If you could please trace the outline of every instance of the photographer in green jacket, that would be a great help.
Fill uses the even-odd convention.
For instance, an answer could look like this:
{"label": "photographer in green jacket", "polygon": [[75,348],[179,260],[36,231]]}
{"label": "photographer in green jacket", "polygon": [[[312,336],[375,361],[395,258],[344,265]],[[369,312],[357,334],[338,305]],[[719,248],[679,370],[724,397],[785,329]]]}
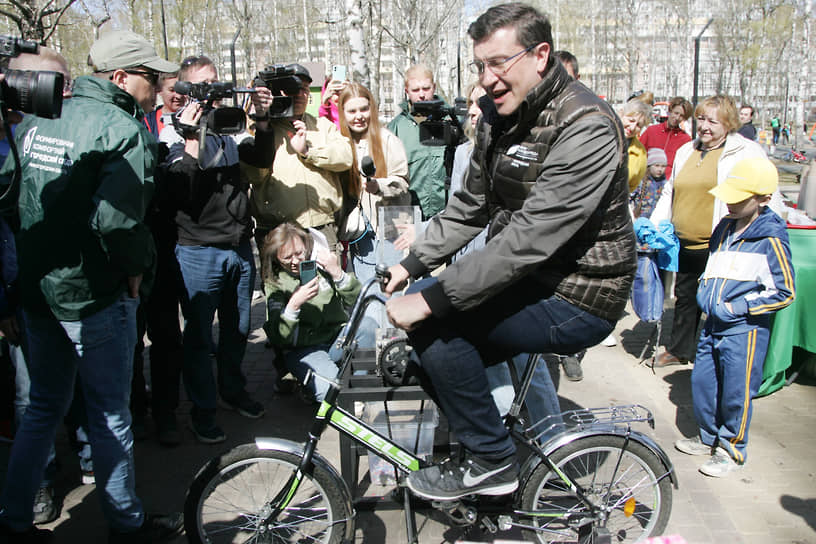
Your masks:
{"label": "photographer in green jacket", "polygon": [[[32,506],[56,428],[68,409],[78,375],[86,403],[97,490],[110,528],[109,542],[152,542],[177,535],[182,529],[181,515],[147,516],[136,493],[129,400],[140,285],[152,272],[156,253],[149,229],[142,222],[153,191],[153,173],[157,158],[157,144],[143,123],[144,110],[152,111],[159,72],[173,72],[179,67],[158,57],[151,43],[129,31],[108,32],[91,46],[89,58],[94,74],[77,78],[72,99],[64,104],[61,118],[50,120],[27,115],[15,132],[22,170],[18,207],[20,227],[17,237],[20,286],[29,348],[31,381],[30,404],[14,441],[0,503],[0,536],[14,542],[46,541],[49,532],[32,529]],[[15,168],[11,157],[1,173],[7,175]]]}
{"label": "photographer in green jacket", "polygon": [[436,89],[432,72],[424,65],[414,65],[405,72],[405,91],[407,100],[400,105],[401,111],[386,127],[402,141],[408,158],[409,176],[409,190],[413,204],[421,207],[423,220],[429,219],[444,209],[446,202],[446,190],[445,147],[424,145],[420,141],[419,123],[425,118],[415,118],[411,113],[413,103],[440,99],[435,94]]}

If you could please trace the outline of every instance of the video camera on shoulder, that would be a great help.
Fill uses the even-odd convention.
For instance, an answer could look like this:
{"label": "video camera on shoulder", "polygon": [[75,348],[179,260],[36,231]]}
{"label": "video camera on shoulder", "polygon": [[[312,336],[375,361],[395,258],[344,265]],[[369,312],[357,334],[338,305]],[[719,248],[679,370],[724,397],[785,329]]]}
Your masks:
{"label": "video camera on shoulder", "polygon": [[[297,94],[301,89],[303,81],[297,74],[293,65],[273,64],[266,67],[260,71],[253,82],[254,86],[263,86],[269,89],[273,95],[272,102],[269,107],[269,116],[276,119],[293,117],[293,108],[294,102],[292,96]],[[286,96],[281,96],[283,92]]]}
{"label": "video camera on shoulder", "polygon": [[[34,71],[6,69],[0,68],[0,73],[5,74],[5,79],[0,85],[0,98],[5,108],[52,119],[60,117],[62,105],[62,95],[64,84],[64,77],[62,73],[53,71]],[[17,57],[22,53],[38,54],[39,46],[36,42],[10,36],[0,35],[0,57],[7,58]]]}
{"label": "video camera on shoulder", "polygon": [[[464,135],[460,121],[457,116],[459,112],[456,108],[445,105],[443,100],[419,101],[412,104],[412,115],[427,118],[419,124],[420,133],[419,138],[421,144],[431,146],[455,146],[462,142]],[[459,106],[459,98],[455,103]]]}
{"label": "video camera on shoulder", "polygon": [[183,108],[176,112],[173,117],[174,128],[183,136],[187,136],[192,132],[205,130],[215,134],[228,135],[241,133],[246,127],[246,116],[244,110],[237,107],[217,106],[217,102],[240,93],[255,93],[254,89],[233,87],[230,82],[194,83],[183,81],[179,81],[174,84],[174,89],[176,93],[188,96],[194,101],[201,103],[203,108],[202,115],[198,127],[183,126],[179,119]]}

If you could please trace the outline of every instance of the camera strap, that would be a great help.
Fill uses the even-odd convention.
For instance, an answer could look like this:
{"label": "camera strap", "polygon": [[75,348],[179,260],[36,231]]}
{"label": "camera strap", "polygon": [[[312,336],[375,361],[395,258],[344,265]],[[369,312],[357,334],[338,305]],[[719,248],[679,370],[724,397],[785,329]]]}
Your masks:
{"label": "camera strap", "polygon": [[14,172],[7,187],[0,196],[0,211],[10,210],[16,213],[17,201],[19,194],[19,183],[22,176],[22,172],[19,155],[14,136],[12,135],[11,126],[8,122],[7,113],[4,102],[0,99],[0,127],[5,133],[9,146],[9,150],[14,160]]}
{"label": "camera strap", "polygon": [[[225,142],[222,136],[215,134],[208,133],[203,126],[199,138],[199,167],[203,170],[214,168],[218,166],[224,158],[225,154]],[[212,147],[208,147],[206,143],[210,137],[218,141],[215,151],[211,157],[207,157],[207,149],[212,149]],[[224,162],[226,166],[226,160]]]}

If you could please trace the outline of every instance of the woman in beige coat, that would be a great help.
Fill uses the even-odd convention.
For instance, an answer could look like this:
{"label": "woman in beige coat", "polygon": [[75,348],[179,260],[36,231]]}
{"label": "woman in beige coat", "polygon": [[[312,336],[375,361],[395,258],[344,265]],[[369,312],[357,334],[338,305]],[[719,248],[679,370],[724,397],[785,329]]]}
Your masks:
{"label": "woman in beige coat", "polygon": [[[410,206],[410,197],[408,193],[408,168],[406,155],[403,145],[397,137],[379,124],[377,103],[369,90],[358,83],[351,83],[341,92],[338,102],[341,133],[352,140],[355,158],[344,196],[348,201],[344,207],[352,216],[348,222],[346,231],[342,233],[342,220],[340,237],[349,242],[350,265],[358,278],[363,282],[373,276],[378,254],[377,247],[382,241],[377,239],[377,231],[379,208],[385,206]],[[367,156],[371,158],[376,169],[375,175],[368,179],[360,172],[363,160]],[[365,218],[366,228],[356,218],[361,213]],[[387,262],[382,264],[391,265],[396,263]]]}

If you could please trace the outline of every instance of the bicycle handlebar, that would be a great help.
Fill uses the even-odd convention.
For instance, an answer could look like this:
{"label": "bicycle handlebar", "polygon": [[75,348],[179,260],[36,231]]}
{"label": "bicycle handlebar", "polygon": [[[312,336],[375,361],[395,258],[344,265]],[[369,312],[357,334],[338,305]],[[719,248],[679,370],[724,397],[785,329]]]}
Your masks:
{"label": "bicycle handlebar", "polygon": [[351,311],[348,320],[339,333],[334,346],[345,351],[350,346],[353,341],[363,317],[365,310],[371,302],[376,300],[385,305],[386,301],[385,296],[380,293],[369,293],[375,283],[379,283],[382,291],[391,279],[391,275],[386,265],[378,264],[375,269],[375,276],[364,283]]}

